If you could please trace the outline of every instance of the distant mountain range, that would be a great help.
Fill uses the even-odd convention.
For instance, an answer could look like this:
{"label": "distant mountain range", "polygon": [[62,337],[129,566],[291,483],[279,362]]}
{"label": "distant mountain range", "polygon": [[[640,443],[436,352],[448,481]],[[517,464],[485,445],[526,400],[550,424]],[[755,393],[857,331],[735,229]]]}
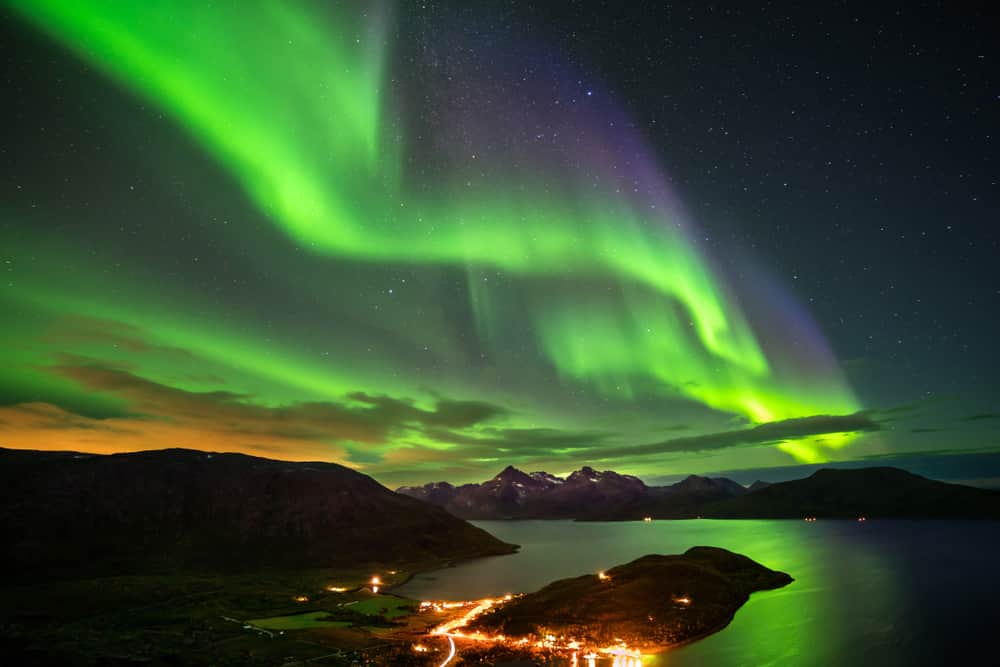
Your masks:
{"label": "distant mountain range", "polygon": [[0,449],[0,560],[6,573],[46,572],[67,575],[192,570],[227,571],[272,568],[315,568],[373,563],[400,563],[510,553],[515,548],[437,507],[394,493],[366,476],[337,464],[284,462],[236,454],[217,454],[179,449],[108,455]]}
{"label": "distant mountain range", "polygon": [[[683,518],[696,515],[699,509],[710,502],[743,495],[749,490],[730,479],[691,476],[671,486],[648,486],[637,477],[584,467],[563,478],[544,472],[526,473],[510,466],[484,483],[454,486],[446,482],[437,482],[417,487],[400,487],[397,492],[441,506],[456,516],[468,519],[491,519],[510,518],[533,519],[636,519],[654,515],[658,518]],[[762,482],[757,482],[756,489],[767,485]]]}
{"label": "distant mountain range", "polygon": [[804,479],[773,484],[758,480],[748,488],[728,478],[711,478],[692,475],[673,485],[648,486],[636,477],[584,467],[564,479],[544,472],[524,473],[510,465],[493,478],[481,484],[452,485],[442,481],[417,487],[401,487],[396,491],[440,506],[464,519],[544,519],[621,520],[697,518],[851,518],[862,517],[955,518],[1000,518],[1000,492],[934,481],[895,468],[823,469]]}

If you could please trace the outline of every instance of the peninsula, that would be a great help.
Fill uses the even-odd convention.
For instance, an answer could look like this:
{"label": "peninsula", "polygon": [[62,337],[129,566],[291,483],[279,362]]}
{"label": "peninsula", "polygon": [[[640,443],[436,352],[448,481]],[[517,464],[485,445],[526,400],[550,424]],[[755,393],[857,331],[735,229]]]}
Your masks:
{"label": "peninsula", "polygon": [[682,555],[648,555],[606,571],[556,581],[533,593],[517,597],[469,620],[461,629],[463,634],[477,639],[502,637],[512,646],[528,645],[605,653],[621,650],[640,653],[656,652],[701,638],[724,628],[753,592],[781,588],[794,580],[788,574],[769,569],[745,556],[719,548],[699,546],[690,549]]}

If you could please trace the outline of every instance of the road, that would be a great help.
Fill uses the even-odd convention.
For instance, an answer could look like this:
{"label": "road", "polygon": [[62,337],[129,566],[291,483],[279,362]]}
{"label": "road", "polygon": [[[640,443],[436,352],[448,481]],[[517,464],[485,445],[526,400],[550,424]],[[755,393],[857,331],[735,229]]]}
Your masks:
{"label": "road", "polygon": [[454,658],[456,654],[456,647],[454,641],[449,635],[447,639],[450,645],[450,653],[446,658],[440,665],[440,667],[446,667]]}

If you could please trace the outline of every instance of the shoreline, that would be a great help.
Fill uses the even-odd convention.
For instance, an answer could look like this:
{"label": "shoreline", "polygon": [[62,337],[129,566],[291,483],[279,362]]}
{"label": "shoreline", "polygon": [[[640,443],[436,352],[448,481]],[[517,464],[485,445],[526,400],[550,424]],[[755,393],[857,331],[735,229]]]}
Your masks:
{"label": "shoreline", "polygon": [[[650,554],[610,569],[606,577],[603,571],[598,575],[602,582],[622,576],[626,586],[645,579],[657,589],[655,595],[635,598],[643,605],[641,614],[655,614],[660,621],[646,630],[624,631],[607,627],[602,619],[608,610],[606,601],[620,598],[604,587],[607,583],[595,583],[587,575],[551,581],[533,594],[516,593],[512,610],[496,604],[498,596],[487,595],[482,600],[465,600],[464,605],[478,605],[457,623],[446,623],[437,633],[452,636],[468,648],[490,646],[501,654],[509,652],[512,657],[524,649],[570,656],[582,651],[612,653],[618,649],[638,655],[652,655],[678,649],[716,634],[729,626],[754,593],[774,591],[794,583],[795,579],[783,571],[772,570],[741,554],[714,547],[693,547],[682,554],[670,555]],[[674,585],[684,586],[698,598],[700,586],[712,587],[720,575],[728,579],[736,595],[726,600],[718,615],[712,609],[724,603],[711,603],[689,620],[685,611],[691,600],[676,597]],[[662,567],[673,568],[688,558],[689,574],[670,574],[675,580],[657,584]],[[551,603],[565,612],[554,616],[537,606]],[[670,603],[672,595],[676,612],[664,611],[663,605]],[[658,643],[642,639],[672,639],[677,641]],[[595,607],[591,613],[578,611],[590,608],[592,603]],[[500,614],[499,618],[488,618],[493,613]],[[571,611],[567,604],[574,605],[577,611]]]}
{"label": "shoreline", "polygon": [[404,570],[406,576],[400,581],[387,585],[382,588],[386,594],[391,594],[397,597],[405,597],[392,592],[410,582],[416,575],[443,570],[455,567],[460,564],[487,558],[507,556],[516,554],[522,549],[521,545],[510,545],[514,548],[510,551],[499,553],[489,553],[467,556],[460,558],[437,562],[424,566],[418,566],[413,569]]}

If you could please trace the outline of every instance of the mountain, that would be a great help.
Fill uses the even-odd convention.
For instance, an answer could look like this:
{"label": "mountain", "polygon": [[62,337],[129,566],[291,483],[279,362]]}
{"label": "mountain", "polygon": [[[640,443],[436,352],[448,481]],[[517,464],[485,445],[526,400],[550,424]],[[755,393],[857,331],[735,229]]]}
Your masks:
{"label": "mountain", "polygon": [[0,557],[5,572],[43,572],[63,575],[207,570],[226,571],[271,568],[304,568],[462,558],[511,552],[516,548],[432,505],[392,492],[368,477],[337,464],[284,462],[236,454],[219,454],[179,449],[106,455],[0,449],[0,531],[4,536]]}
{"label": "mountain", "polygon": [[463,518],[506,518],[518,514],[521,507],[531,498],[551,488],[554,484],[545,479],[536,478],[509,465],[496,476],[481,484],[464,485],[458,488],[455,495],[444,506],[448,511]]}
{"label": "mountain", "polygon": [[598,471],[588,465],[564,478],[544,472],[525,473],[509,465],[495,477],[481,484],[468,484],[456,487],[444,482],[437,482],[418,487],[400,487],[397,492],[440,505],[457,516],[468,519],[563,519],[608,520],[637,519],[652,515],[662,518],[686,517],[695,514],[705,503],[745,493],[745,489],[733,480],[692,476],[674,485],[661,487],[649,487],[638,478],[609,471]]}
{"label": "mountain", "polygon": [[871,517],[942,518],[1000,518],[1000,492],[935,481],[896,468],[878,467],[857,469],[821,469],[804,479],[773,484],[738,497],[715,502],[703,508],[702,515],[718,518],[799,518],[806,516],[837,518]]}
{"label": "mountain", "polygon": [[667,494],[683,494],[692,496],[711,497],[724,497],[740,495],[748,490],[733,480],[725,478],[711,478],[694,475],[690,475],[680,482],[663,488],[669,490]]}
{"label": "mountain", "polygon": [[584,467],[569,475],[562,484],[557,484],[526,502],[521,513],[522,518],[567,518],[584,519],[604,516],[615,509],[632,505],[646,494],[648,487],[637,477],[619,474],[613,471],[597,471],[590,467]]}
{"label": "mountain", "polygon": [[456,487],[444,482],[437,482],[418,487],[400,487],[396,492],[438,504],[459,517],[469,519],[529,518],[549,519],[581,518],[591,511],[603,513],[610,507],[618,507],[642,495],[647,487],[638,478],[609,471],[597,471],[587,466],[564,479],[542,471],[525,473],[509,465],[493,478],[480,484],[468,484]]}
{"label": "mountain", "polygon": [[617,516],[607,516],[608,519],[633,519],[647,516],[656,519],[692,518],[700,515],[703,507],[712,502],[746,494],[748,490],[735,481],[725,478],[713,478],[691,475],[679,482],[669,486],[650,487],[648,492],[640,504],[620,510]]}
{"label": "mountain", "polygon": [[562,485],[566,480],[557,476],[541,471],[530,473],[530,476],[540,481],[546,482],[551,486]]}
{"label": "mountain", "polygon": [[404,486],[397,489],[396,492],[405,495],[442,507],[446,506],[459,492],[458,488],[444,481],[431,483],[418,487],[412,487]]}
{"label": "mountain", "polygon": [[[748,489],[730,479],[692,475],[672,485],[648,486],[636,477],[585,467],[564,479],[545,473],[526,474],[510,466],[489,482],[452,487],[441,482],[419,487],[403,487],[398,492],[435,502],[457,516],[469,519],[562,519],[599,520],[678,519],[702,517],[723,518],[800,518],[804,516],[829,517],[1000,518],[1000,491],[980,489],[930,480],[896,468],[823,469],[804,479],[772,484],[758,480]],[[435,493],[444,484],[455,492],[451,495]]]}

